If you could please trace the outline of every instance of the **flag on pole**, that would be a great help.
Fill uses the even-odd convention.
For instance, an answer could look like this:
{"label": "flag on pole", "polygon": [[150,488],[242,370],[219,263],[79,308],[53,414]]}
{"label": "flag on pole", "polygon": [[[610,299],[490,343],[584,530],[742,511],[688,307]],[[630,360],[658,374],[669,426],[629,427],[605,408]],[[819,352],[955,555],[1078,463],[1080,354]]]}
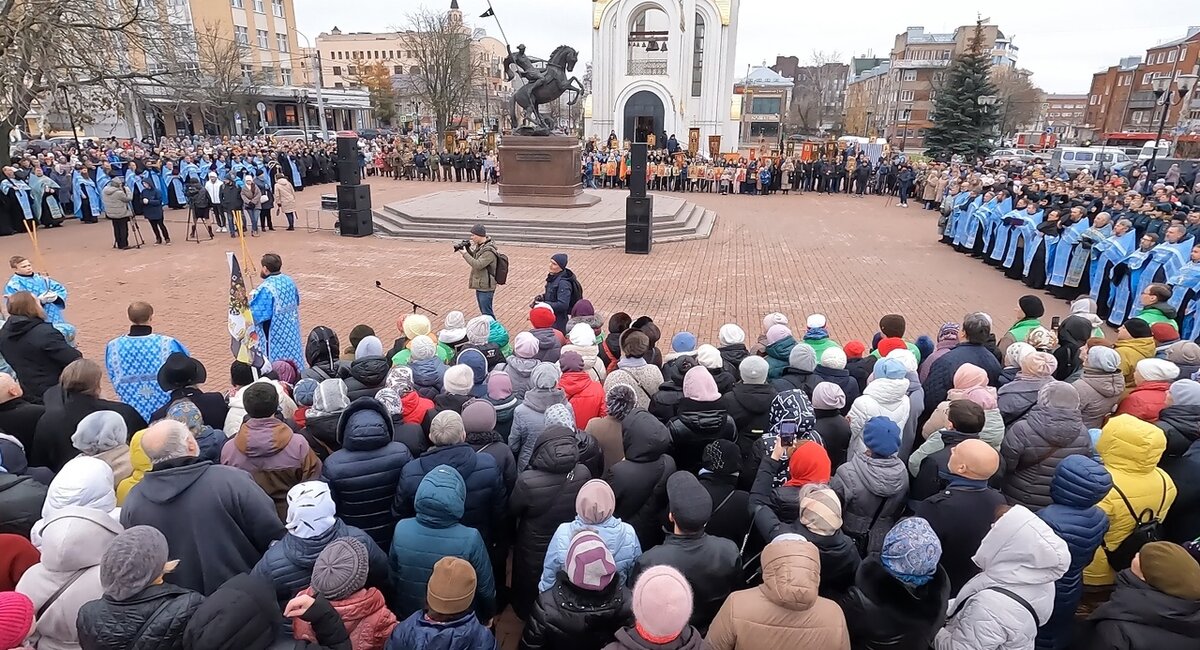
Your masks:
{"label": "flag on pole", "polygon": [[494,12],[493,8],[489,6],[489,8],[483,13],[478,17],[482,18],[486,18],[489,17],[494,16]]}
{"label": "flag on pole", "polygon": [[239,261],[234,253],[227,251],[227,259],[230,270],[230,277],[228,327],[231,337],[231,352],[236,360],[249,364],[260,374],[269,370],[269,361],[262,352],[259,336],[259,330],[256,326],[249,305],[248,294]]}

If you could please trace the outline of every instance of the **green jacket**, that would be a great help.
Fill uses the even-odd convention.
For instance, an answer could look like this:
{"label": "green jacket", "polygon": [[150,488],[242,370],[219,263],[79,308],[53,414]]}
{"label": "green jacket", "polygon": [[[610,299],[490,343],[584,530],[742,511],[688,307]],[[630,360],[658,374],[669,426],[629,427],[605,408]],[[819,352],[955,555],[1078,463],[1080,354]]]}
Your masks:
{"label": "green jacket", "polygon": [[1167,323],[1178,329],[1178,325],[1174,319],[1169,317],[1156,307],[1153,306],[1144,308],[1144,309],[1135,317],[1146,322],[1151,325],[1158,323]]}
{"label": "green jacket", "polygon": [[1036,318],[1029,318],[1017,322],[1009,329],[1008,333],[1011,337],[1013,342],[1025,342],[1028,335],[1031,331],[1041,326],[1040,320]]}
{"label": "green jacket", "polygon": [[[443,343],[439,342],[436,348],[436,356],[444,363],[448,365],[452,363],[454,355],[453,349]],[[392,366],[401,365],[407,366],[411,357],[411,350],[407,347],[392,356]]]}
{"label": "green jacket", "polygon": [[497,260],[495,245],[490,238],[477,248],[469,246],[462,251],[463,258],[472,268],[469,279],[469,288],[478,291],[495,291],[497,286],[493,272]]}
{"label": "green jacket", "polygon": [[828,349],[834,347],[841,347],[838,343],[827,337],[828,338],[813,340],[800,340],[799,343],[807,345],[813,349],[818,364],[820,364],[823,353]]}

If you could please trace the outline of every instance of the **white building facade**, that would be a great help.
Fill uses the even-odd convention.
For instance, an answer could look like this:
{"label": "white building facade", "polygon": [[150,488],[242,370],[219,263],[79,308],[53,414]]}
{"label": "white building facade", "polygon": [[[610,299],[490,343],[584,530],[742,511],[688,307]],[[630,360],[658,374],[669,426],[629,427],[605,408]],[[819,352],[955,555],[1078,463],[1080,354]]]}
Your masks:
{"label": "white building facade", "polygon": [[593,74],[591,92],[584,110],[586,135],[605,140],[613,131],[621,141],[642,141],[653,132],[660,147],[672,134],[686,147],[690,137],[699,136],[699,150],[708,153],[710,136],[720,136],[720,151],[736,151],[741,107],[734,105],[733,89],[739,0],[593,0]]}

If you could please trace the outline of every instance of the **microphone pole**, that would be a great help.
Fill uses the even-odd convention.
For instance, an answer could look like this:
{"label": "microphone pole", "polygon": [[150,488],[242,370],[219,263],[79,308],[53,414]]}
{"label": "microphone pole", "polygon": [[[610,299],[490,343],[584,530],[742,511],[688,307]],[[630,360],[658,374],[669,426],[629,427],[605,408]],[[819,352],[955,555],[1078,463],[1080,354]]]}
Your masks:
{"label": "microphone pole", "polygon": [[376,288],[404,302],[409,303],[412,307],[412,313],[417,313],[418,309],[425,311],[434,316],[439,316],[438,313],[414,301],[404,297],[385,288],[380,281],[376,280],[375,283]]}

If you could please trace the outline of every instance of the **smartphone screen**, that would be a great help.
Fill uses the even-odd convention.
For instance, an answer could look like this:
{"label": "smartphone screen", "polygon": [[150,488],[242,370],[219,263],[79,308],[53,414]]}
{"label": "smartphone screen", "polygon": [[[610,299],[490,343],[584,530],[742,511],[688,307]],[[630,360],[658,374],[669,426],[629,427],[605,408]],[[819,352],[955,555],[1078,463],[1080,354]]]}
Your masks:
{"label": "smartphone screen", "polygon": [[780,426],[780,433],[779,437],[781,442],[784,446],[792,446],[795,442],[798,428],[795,423],[782,423]]}
{"label": "smartphone screen", "polygon": [[1060,316],[1056,316],[1052,318],[1051,327],[1052,330],[1057,330],[1060,324]]}

